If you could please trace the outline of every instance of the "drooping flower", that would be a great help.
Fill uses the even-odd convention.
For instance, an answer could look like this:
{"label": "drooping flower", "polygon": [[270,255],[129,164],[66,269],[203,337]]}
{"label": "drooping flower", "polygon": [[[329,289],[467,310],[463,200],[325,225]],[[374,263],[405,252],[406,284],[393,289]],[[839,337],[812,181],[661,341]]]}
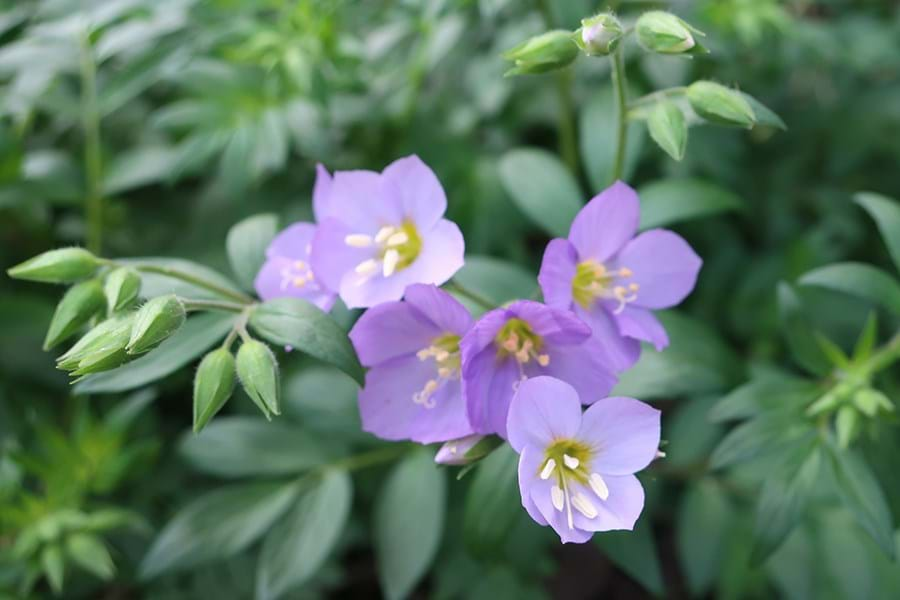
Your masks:
{"label": "drooping flower", "polygon": [[329,311],[333,305],[337,295],[323,285],[313,273],[310,256],[312,239],[316,229],[314,224],[306,222],[298,222],[286,228],[271,242],[266,252],[266,261],[255,279],[255,288],[259,297],[265,300],[280,297],[290,296],[305,299],[325,311]]}
{"label": "drooping flower", "polygon": [[473,319],[467,310],[449,294],[432,285],[416,284],[406,288],[405,300],[383,303],[366,311],[354,326],[349,335],[362,364],[369,367],[364,386],[359,395],[359,405],[363,429],[383,439],[392,440],[408,439],[422,443],[430,443],[460,438],[474,433],[467,419],[460,376],[460,340],[473,325]]}
{"label": "drooping flower", "polygon": [[461,342],[463,378],[469,419],[476,433],[496,433],[505,438],[508,410],[515,391],[522,380],[539,375],[551,375],[567,381],[576,388],[584,399],[598,398],[608,393],[617,380],[603,359],[599,339],[591,336],[591,329],[571,312],[550,307],[535,301],[521,300],[489,312],[483,316]]}
{"label": "drooping flower", "polygon": [[313,242],[313,268],[328,288],[337,290],[348,307],[370,307],[381,303],[400,299],[408,285],[415,283],[443,284],[463,265],[464,241],[458,226],[442,217],[446,209],[446,195],[434,173],[415,155],[394,161],[381,174],[370,171],[335,172],[333,178],[317,182],[318,200],[314,202],[319,226]]}
{"label": "drooping flower", "polygon": [[666,229],[653,229],[635,236],[639,221],[639,201],[635,191],[623,182],[616,182],[591,200],[573,220],[568,239],[554,239],[547,245],[538,279],[547,305],[572,310],[592,327],[595,336],[603,340],[604,356],[617,372],[630,368],[639,357],[641,340],[653,343],[658,351],[668,346],[668,335],[651,311],[671,307],[682,301],[694,287],[702,261],[681,237]]}
{"label": "drooping flower", "polygon": [[510,409],[507,429],[510,445],[520,454],[518,474],[522,504],[532,518],[541,525],[550,525],[560,536],[562,542],[586,542],[596,531],[631,530],[642,511],[644,500],[643,488],[634,474],[647,466],[656,456],[660,438],[660,411],[632,398],[620,397],[603,398],[592,404],[582,415],[581,404],[586,399],[567,383],[551,377],[536,377],[522,383]]}

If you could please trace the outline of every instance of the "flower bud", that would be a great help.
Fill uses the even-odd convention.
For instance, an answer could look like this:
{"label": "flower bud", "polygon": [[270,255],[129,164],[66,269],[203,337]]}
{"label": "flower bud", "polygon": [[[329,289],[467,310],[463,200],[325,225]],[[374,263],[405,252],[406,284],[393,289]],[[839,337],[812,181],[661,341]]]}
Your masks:
{"label": "flower bud", "polygon": [[121,310],[130,306],[138,296],[141,286],[141,279],[139,274],[135,270],[126,267],[122,267],[114,270],[108,275],[105,282],[104,291],[108,307],[111,312],[115,312]]}
{"label": "flower bud", "polygon": [[56,308],[49,327],[43,346],[44,350],[48,350],[68,338],[84,325],[98,312],[103,309],[104,301],[102,286],[98,280],[89,280],[75,285],[68,290]]}
{"label": "flower bud", "polygon": [[92,276],[100,265],[99,260],[90,252],[82,248],[70,247],[45,252],[7,270],[9,276],[13,278],[46,283],[71,283]]}
{"label": "flower bud", "polygon": [[131,314],[115,322],[113,326],[96,338],[82,354],[77,364],[77,368],[72,371],[72,376],[79,376],[113,369],[127,362],[130,358],[126,350],[135,316]]}
{"label": "flower bud", "polygon": [[256,340],[248,340],[242,344],[237,354],[236,369],[243,389],[269,420],[272,414],[276,415],[280,414],[279,398],[280,394],[279,373],[276,359],[270,348],[265,344]]}
{"label": "flower bud", "polygon": [[881,391],[871,388],[863,388],[853,395],[853,404],[864,414],[870,417],[874,417],[879,411],[890,412],[894,411],[894,406],[890,399]]}
{"label": "flower bud", "polygon": [[81,338],[65,353],[57,359],[57,365],[60,369],[72,371],[78,368],[80,362],[89,355],[113,340],[124,336],[127,343],[134,317],[133,313],[131,314],[114,316],[100,323],[88,332]]}
{"label": "flower bud", "polygon": [[220,348],[207,354],[200,363],[194,381],[193,406],[193,429],[195,433],[200,432],[211,419],[224,405],[231,395],[234,387],[235,377],[235,360],[229,349]]}
{"label": "flower bud", "polygon": [[577,57],[579,50],[571,32],[562,30],[554,30],[531,38],[519,45],[506,52],[503,56],[508,60],[514,61],[515,66],[506,72],[505,76],[524,74],[538,74],[562,68],[572,63]]}
{"label": "flower bud", "polygon": [[726,125],[733,125],[742,127],[751,128],[756,121],[755,113],[745,98],[738,92],[722,85],[708,81],[698,81],[688,86],[687,97],[692,108],[698,115],[711,122]]}
{"label": "flower bud", "polygon": [[706,49],[696,43],[695,36],[702,36],[706,35],[671,13],[660,11],[650,11],[640,16],[635,25],[635,30],[639,43],[648,51],[665,54],[700,53],[705,53]]}
{"label": "flower bud", "polygon": [[604,13],[581,21],[582,27],[576,31],[575,43],[589,56],[610,54],[616,50],[624,31],[619,21],[612,14]]}
{"label": "flower bud", "polygon": [[446,441],[438,451],[434,459],[436,463],[447,465],[462,465],[467,464],[484,456],[485,452],[481,452],[478,447],[486,437],[482,435],[475,434],[454,440]]}
{"label": "flower bud", "polygon": [[152,299],[143,305],[136,314],[135,321],[127,347],[127,353],[134,355],[140,354],[148,351],[167,338],[182,326],[186,319],[186,313],[183,303],[174,293]]}

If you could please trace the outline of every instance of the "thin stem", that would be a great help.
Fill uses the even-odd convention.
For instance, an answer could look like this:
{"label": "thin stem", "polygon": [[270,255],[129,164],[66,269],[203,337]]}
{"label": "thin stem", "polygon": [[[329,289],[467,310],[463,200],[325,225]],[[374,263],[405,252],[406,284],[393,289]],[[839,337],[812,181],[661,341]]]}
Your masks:
{"label": "thin stem", "polygon": [[229,302],[212,300],[205,300],[183,299],[183,303],[187,311],[208,310],[221,310],[240,313],[245,309],[246,305]]}
{"label": "thin stem", "polygon": [[577,138],[574,103],[572,92],[573,77],[571,68],[566,68],[557,73],[556,80],[559,105],[559,139],[560,153],[571,172],[577,176],[578,172],[578,159]]}
{"label": "thin stem", "polygon": [[221,346],[222,349],[229,350],[237,338],[238,337],[238,333],[237,329],[233,327],[223,342]]}
{"label": "thin stem", "polygon": [[624,167],[625,154],[627,142],[627,112],[628,108],[627,99],[625,68],[623,54],[623,44],[610,56],[612,71],[612,81],[615,98],[616,124],[616,135],[615,139],[616,147],[612,176],[614,181],[622,178]]}
{"label": "thin stem", "polygon": [[[158,274],[180,280],[215,293],[219,295],[233,300],[244,305],[251,304],[256,301],[246,294],[227,288],[198,276],[169,267],[158,265],[136,263],[127,265],[141,272]],[[111,266],[127,266],[111,261],[104,261]]]}
{"label": "thin stem", "polygon": [[490,310],[497,308],[497,305],[475,292],[474,292],[463,286],[457,280],[451,280],[445,284],[445,288],[449,291],[454,292],[470,300],[485,309]]}
{"label": "thin stem", "polygon": [[91,252],[98,254],[102,252],[104,216],[104,199],[102,193],[102,165],[100,131],[100,118],[97,97],[96,74],[96,65],[91,44],[86,31],[81,42],[80,57],[81,97],[81,119],[85,145],[84,152],[85,188],[86,246]]}

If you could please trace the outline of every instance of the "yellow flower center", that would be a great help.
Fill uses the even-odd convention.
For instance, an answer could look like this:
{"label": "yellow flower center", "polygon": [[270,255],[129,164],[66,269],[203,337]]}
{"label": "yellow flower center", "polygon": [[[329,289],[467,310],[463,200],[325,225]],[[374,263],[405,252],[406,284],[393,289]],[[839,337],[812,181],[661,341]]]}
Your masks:
{"label": "yellow flower center", "polygon": [[550,362],[549,354],[541,353],[543,342],[541,337],[537,335],[526,321],[516,318],[512,318],[507,321],[495,338],[495,344],[497,348],[497,356],[502,359],[513,356],[522,366],[533,359],[541,366],[546,367]]}
{"label": "yellow flower center", "polygon": [[350,234],[345,237],[345,243],[349,246],[360,248],[373,248],[375,252],[374,257],[366,260],[356,266],[355,270],[359,274],[367,277],[376,274],[380,269],[384,277],[388,277],[399,271],[409,267],[419,255],[422,249],[422,240],[413,221],[407,220],[397,226],[384,226],[373,236],[365,234]]}
{"label": "yellow flower center", "polygon": [[[600,514],[595,503],[607,501],[609,494],[609,490],[605,481],[601,475],[590,470],[590,463],[593,453],[591,447],[578,440],[565,438],[556,440],[545,449],[545,456],[537,475],[543,481],[554,477],[555,482],[550,489],[550,497],[553,507],[558,511],[566,513],[568,528],[574,529],[573,509],[589,520],[595,518]],[[591,492],[587,492],[582,486],[587,486]],[[573,488],[573,482],[580,485]]]}
{"label": "yellow flower center", "polygon": [[437,377],[427,381],[423,389],[413,395],[413,400],[416,404],[420,404],[427,408],[434,408],[436,404],[432,396],[442,381],[458,379],[460,375],[460,357],[459,348],[460,336],[452,333],[445,333],[433,340],[431,345],[417,352],[417,357],[422,361],[434,359]]}
{"label": "yellow flower center", "polygon": [[618,303],[614,311],[617,315],[623,310],[627,304],[636,300],[639,287],[637,283],[624,281],[633,276],[632,271],[626,267],[621,267],[616,270],[609,270],[601,263],[590,259],[577,264],[576,273],[572,280],[572,289],[573,299],[583,308],[588,310],[597,299],[612,299]]}

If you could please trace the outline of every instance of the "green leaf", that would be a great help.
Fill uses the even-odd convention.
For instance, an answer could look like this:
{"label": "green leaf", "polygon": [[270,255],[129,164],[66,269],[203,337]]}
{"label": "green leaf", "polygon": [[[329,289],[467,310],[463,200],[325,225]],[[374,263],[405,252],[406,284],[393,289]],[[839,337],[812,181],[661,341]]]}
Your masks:
{"label": "green leaf", "polygon": [[687,488],[681,502],[675,530],[678,553],[677,554],[693,597],[701,597],[707,594],[720,573],[729,529],[734,521],[734,514],[725,491],[711,478],[707,477],[699,480]]}
{"label": "green leaf", "polygon": [[[532,298],[539,289],[538,285],[533,274],[527,271],[517,264],[491,257],[483,256],[467,256],[463,267],[453,278],[466,288],[475,292],[499,306],[509,301],[520,298]],[[468,300],[462,296],[456,296],[475,313],[485,312],[485,308]]]}
{"label": "green leaf", "polygon": [[226,246],[231,267],[238,280],[245,289],[252,291],[254,287],[254,281],[266,258],[266,249],[278,232],[278,217],[273,214],[261,214],[247,218],[233,226],[229,231],[226,240]]}
{"label": "green leaf", "polygon": [[65,568],[65,562],[61,546],[57,543],[51,543],[45,546],[41,554],[41,566],[55,595],[59,595],[62,591],[64,586]]}
{"label": "green leaf", "polygon": [[649,183],[639,189],[641,209],[640,229],[645,230],[743,209],[743,204],[740,198],[732,192],[713,183],[698,179],[666,179]]}
{"label": "green leaf", "polygon": [[[581,154],[585,171],[594,191],[600,191],[613,183],[613,167],[615,159],[616,114],[614,97],[611,85],[605,85],[600,88],[589,101],[580,116],[579,131]],[[623,169],[622,179],[626,181],[630,180],[637,166],[645,138],[645,130],[641,123],[634,121],[628,127],[628,141]]]}
{"label": "green leaf", "polygon": [[854,197],[855,201],[866,210],[875,222],[887,247],[896,268],[900,271],[900,205],[897,201],[882,195],[870,192],[859,192]]}
{"label": "green leaf", "polygon": [[427,571],[438,549],[444,524],[445,512],[446,483],[444,470],[437,468],[429,451],[422,449],[412,453],[394,468],[376,501],[374,517],[374,543],[380,582],[384,595],[390,600],[397,600],[408,595]]}
{"label": "green leaf", "polygon": [[876,267],[862,263],[845,262],[824,266],[806,273],[799,280],[799,284],[822,287],[860,297],[881,305],[896,314],[900,314],[900,284],[897,279]]}
{"label": "green leaf", "polygon": [[466,544],[475,556],[487,558],[494,554],[501,553],[506,538],[516,521],[518,513],[510,508],[519,505],[519,491],[517,481],[518,454],[508,445],[503,445],[495,450],[486,458],[480,462],[466,497],[464,510],[463,531]]}
{"label": "green leaf", "polygon": [[715,470],[750,460],[766,452],[771,452],[805,437],[811,437],[815,435],[814,427],[803,416],[802,412],[781,410],[783,411],[766,413],[743,423],[729,432],[716,448],[710,458],[710,467]]}
{"label": "green leaf", "polygon": [[[206,266],[185,259],[152,257],[142,257],[117,260],[117,262],[137,268],[142,279],[141,296],[148,298],[169,294],[173,294],[190,299],[215,299],[220,300],[224,297],[205,288],[164,274],[147,272],[139,269],[139,265],[147,265],[163,269],[172,269],[205,280],[239,294],[241,289],[233,283],[229,278]],[[223,298],[229,300],[233,298]]]}
{"label": "green leaf", "polygon": [[647,125],[650,136],[670,157],[677,161],[682,159],[685,152],[688,136],[688,127],[683,112],[675,103],[665,100],[657,103],[647,118]]}
{"label": "green leaf", "polygon": [[110,393],[124,391],[140,387],[169,375],[198,358],[230,331],[236,317],[230,313],[211,313],[191,317],[174,335],[164,341],[153,351],[123,366],[110,371],[90,375],[75,385],[74,390],[76,394]]}
{"label": "green leaf", "polygon": [[763,126],[771,127],[787,131],[787,127],[783,120],[773,111],[752,96],[746,93],[739,92],[749,104],[753,111],[755,118],[755,122],[754,127]]}
{"label": "green leaf", "polygon": [[179,447],[180,453],[192,467],[202,472],[223,477],[272,476],[294,474],[321,465],[334,454],[318,440],[296,426],[279,422],[270,423],[253,417],[219,417],[198,434],[188,433],[183,437]]}
{"label": "green leaf", "polygon": [[165,146],[139,146],[134,149],[114,156],[104,174],[103,191],[108,197],[146,185],[164,181],[170,176],[177,154],[175,149]]}
{"label": "green leaf", "polygon": [[801,366],[812,374],[822,376],[827,375],[831,370],[831,364],[820,348],[811,325],[808,320],[806,310],[793,287],[785,282],[780,282],[777,287],[778,315],[782,333],[794,359]]}
{"label": "green leaf", "polygon": [[621,375],[619,383],[614,390],[614,395],[625,395],[644,399],[659,398],[669,398],[684,395],[697,395],[719,391],[731,387],[740,376],[740,363],[730,348],[705,324],[675,312],[665,312],[658,315],[670,338],[670,345],[662,353],[646,345],[640,359],[634,367]]}
{"label": "green leaf", "polygon": [[264,540],[257,567],[256,600],[273,600],[289,590],[301,585],[318,572],[320,568],[337,543],[349,516],[352,496],[352,482],[346,472],[331,470],[311,489],[303,493],[296,505],[277,526],[273,528]]}
{"label": "green leaf", "polygon": [[247,547],[266,532],[271,526],[294,502],[299,489],[296,483],[268,482],[243,484],[219,488],[196,499],[181,509],[163,529],[153,543],[140,565],[139,574],[142,579],[147,580],[165,572],[187,569],[196,565],[233,556]]}
{"label": "green leaf", "polygon": [[886,555],[893,559],[895,553],[894,530],[891,514],[881,487],[868,465],[854,452],[840,449],[829,443],[826,447],[836,492],[859,524],[875,541]]}
{"label": "green leaf", "polygon": [[85,570],[104,580],[111,580],[115,573],[115,567],[109,552],[101,539],[96,536],[83,533],[76,533],[69,536],[66,540],[66,552],[73,561]]}
{"label": "green leaf", "polygon": [[610,560],[653,595],[660,597],[665,596],[665,588],[655,540],[648,519],[644,518],[638,523],[633,531],[615,531],[601,532],[594,535],[593,540]]}
{"label": "green leaf", "polygon": [[577,182],[561,161],[552,154],[544,150],[528,148],[510,150],[500,159],[499,172],[502,184],[513,201],[532,222],[550,235],[556,237],[563,237],[567,236],[571,222],[582,206],[583,200]]}
{"label": "green leaf", "polygon": [[249,324],[258,334],[273,344],[293,347],[342,370],[362,385],[364,381],[364,373],[348,336],[335,321],[317,307],[306,301],[296,298],[285,297],[272,300],[261,304],[251,314]]}
{"label": "green leaf", "polygon": [[775,377],[756,378],[732,391],[720,400],[709,413],[710,420],[717,422],[750,418],[766,412],[792,406],[802,408],[814,400],[821,392],[817,384],[813,382],[797,378],[781,376]]}

